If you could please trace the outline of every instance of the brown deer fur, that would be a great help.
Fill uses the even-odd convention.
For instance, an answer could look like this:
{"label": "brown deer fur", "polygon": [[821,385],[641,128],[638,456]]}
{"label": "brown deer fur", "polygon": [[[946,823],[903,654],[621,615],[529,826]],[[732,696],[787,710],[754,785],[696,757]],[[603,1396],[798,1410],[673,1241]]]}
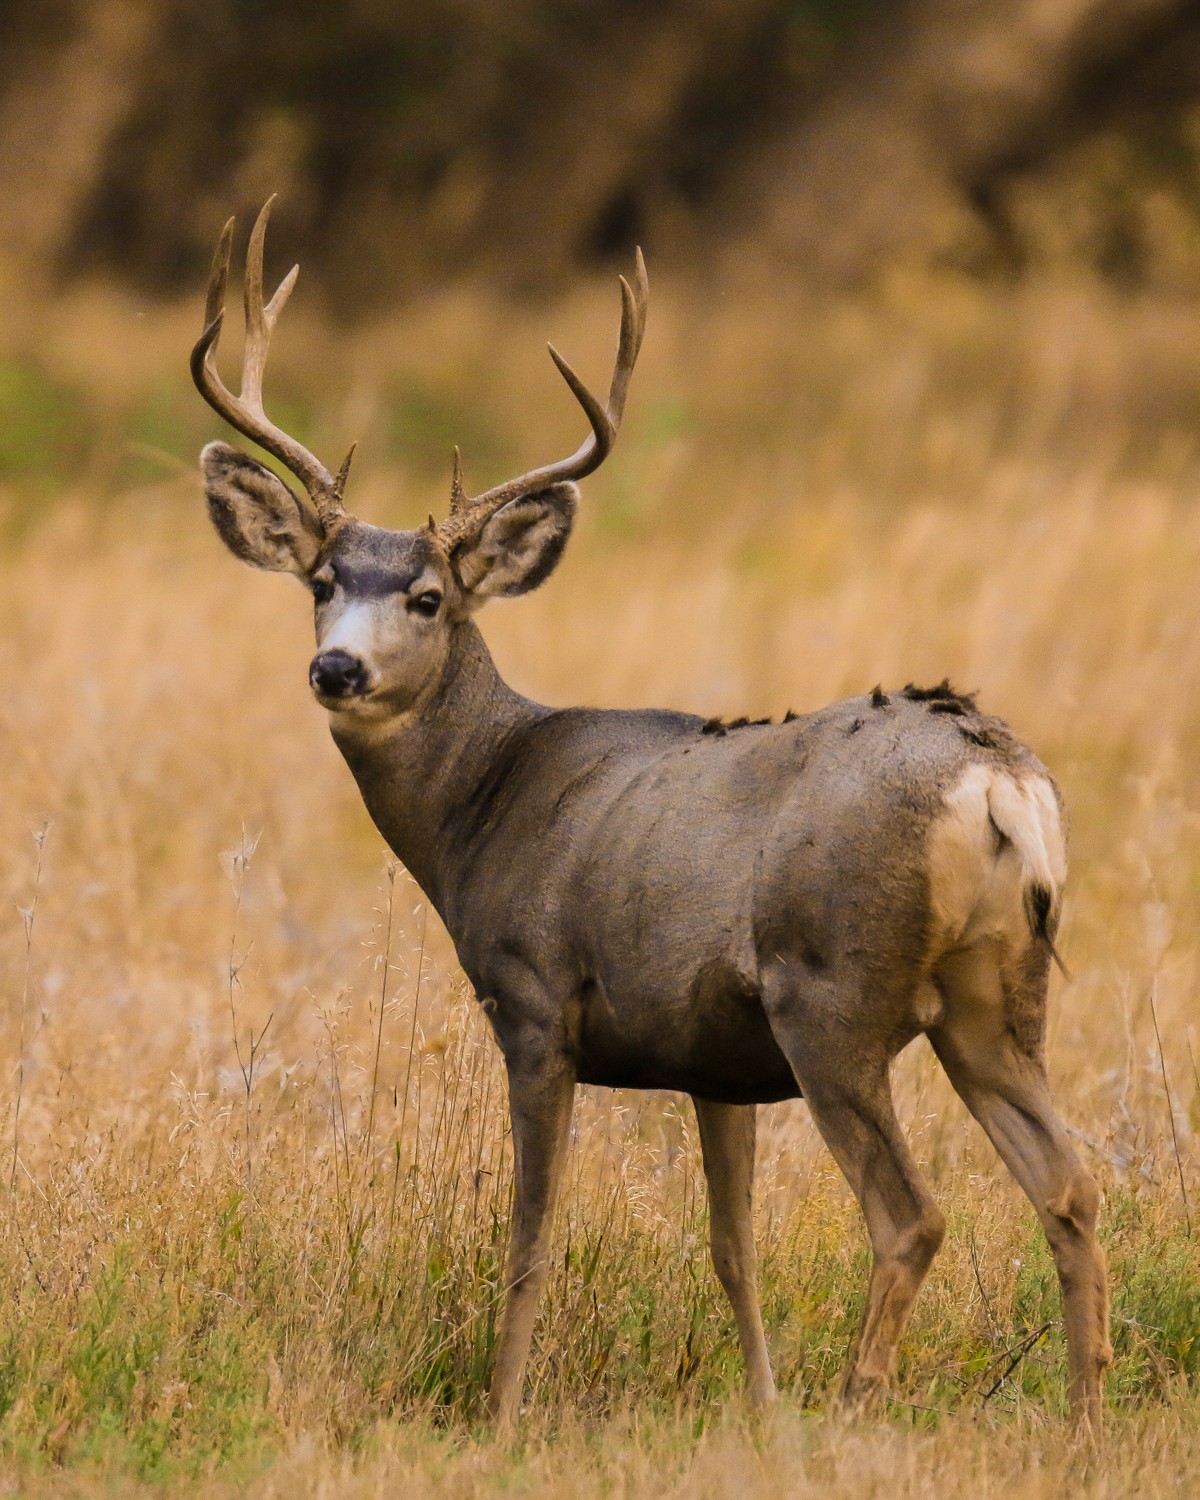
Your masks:
{"label": "brown deer fur", "polygon": [[[376,826],[439,911],[493,1028],[507,1066],[517,1182],[505,1311],[491,1388],[491,1412],[503,1424],[517,1413],[577,1083],[682,1090],[694,1096],[709,1190],[714,1265],[734,1307],[754,1403],[775,1393],[757,1302],[751,1208],[756,1105],[801,1094],[863,1208],[874,1256],[865,1315],[843,1388],[853,1402],[886,1385],[908,1311],[943,1237],[944,1221],[910,1155],[891,1104],[889,1062],[921,1033],[1037,1209],[1062,1286],[1073,1409],[1086,1422],[1098,1417],[1108,1345],[1105,1264],[1094,1235],[1099,1197],[1051,1106],[1043,1057],[1048,973],[1066,869],[1057,793],[1046,771],[1004,726],[948,687],[873,693],[777,724],[718,725],[681,712],[545,708],[518,695],[500,679],[472,614],[490,595],[525,593],[551,571],[570,533],[581,478],[611,447],[644,320],[645,282],[626,293],[618,371],[605,408],[561,364],[594,429],[579,455],[490,492],[476,510],[456,482],[453,525],[389,532],[345,515],[338,481],[304,450],[293,466],[309,488],[310,505],[251,458],[220,442],[202,454],[210,512],[224,540],[243,561],[296,573],[314,593],[317,648],[309,678]],[[225,274],[222,265],[194,366],[201,389],[247,433],[292,462],[297,448],[262,417],[259,385],[269,327],[256,350],[251,397],[241,404],[210,382]],[[261,234],[257,229],[258,280],[247,305],[261,310]]]}

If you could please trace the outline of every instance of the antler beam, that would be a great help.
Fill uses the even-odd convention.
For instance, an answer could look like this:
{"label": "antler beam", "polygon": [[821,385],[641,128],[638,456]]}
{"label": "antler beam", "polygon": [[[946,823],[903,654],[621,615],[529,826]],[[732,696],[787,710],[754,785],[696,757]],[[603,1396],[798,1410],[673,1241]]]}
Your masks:
{"label": "antler beam", "polygon": [[622,313],[619,343],[607,404],[603,406],[552,344],[548,346],[551,358],[586,414],[592,430],[580,448],[569,458],[535,469],[470,499],[462,492],[457,450],[450,516],[435,525],[435,534],[449,553],[477,535],[489,519],[504,505],[557,483],[582,479],[596,470],[612,450],[621,421],[631,376],[644,336],[649,294],[648,278],[641,250],[637,249],[634,286],[621,275]]}
{"label": "antler beam", "polygon": [[204,329],[191,354],[191,371],[196,386],[209,405],[234,428],[280,460],[303,484],[326,532],[345,514],[341,498],[353,449],[335,478],[308,449],[269,420],[263,407],[262,386],[270,339],[278,318],[296,282],[299,267],[294,265],[268,302],[263,301],[263,248],[270,212],[276,196],[272,195],[262,207],[251,234],[247,250],[244,295],[246,333],[240,395],[235,397],[224,384],[216,368],[216,355],[224,320],[225,302],[235,220],[231,217],[224,226],[215,251],[206,302]]}

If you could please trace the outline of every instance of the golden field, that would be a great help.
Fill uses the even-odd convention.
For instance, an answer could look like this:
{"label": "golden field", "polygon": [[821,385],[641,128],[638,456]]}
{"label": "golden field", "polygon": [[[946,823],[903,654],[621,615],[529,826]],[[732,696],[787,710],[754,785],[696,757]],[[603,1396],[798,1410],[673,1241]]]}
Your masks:
{"label": "golden field", "polygon": [[[828,1407],[865,1292],[868,1249],[856,1208],[799,1102],[762,1111],[757,1207],[767,1332],[784,1397],[762,1424],[744,1416],[733,1321],[707,1261],[699,1151],[686,1099],[583,1090],[523,1428],[512,1445],[495,1446],[479,1423],[510,1202],[503,1074],[443,931],[374,832],[306,687],[308,603],[294,583],[240,569],[209,530],[192,461],[216,427],[182,375],[199,309],[147,309],[100,292],[13,314],[0,353],[0,682],[0,979],[4,1105],[0,1120],[0,1483],[19,1494],[702,1496],[1165,1496],[1200,1490],[1200,1005],[1200,441],[1200,326],[1189,310],[1117,301],[1080,282],[1000,292],[899,279],[875,298],[819,308],[752,298],[727,307],[681,288],[657,298],[618,453],[585,488],[584,514],[561,568],[536,595],[488,609],[483,628],[509,681],[543,700],[775,716],[870,688],[950,678],[1011,722],[1058,776],[1072,816],[1072,865],[1048,1048],[1058,1100],[1105,1192],[1116,1353],[1106,1431],[1090,1446],[1068,1438],[1057,1286],[1034,1217],[919,1041],[896,1064],[899,1107],[951,1227],[906,1336],[895,1398],[879,1416],[846,1424]],[[449,444],[461,441],[470,484],[570,451],[579,417],[540,348],[547,333],[587,375],[604,369],[617,312],[607,285],[546,310],[447,296],[345,341],[298,313],[268,378],[268,405],[331,460],[362,439],[349,500],[367,520],[407,526],[446,506]]]}

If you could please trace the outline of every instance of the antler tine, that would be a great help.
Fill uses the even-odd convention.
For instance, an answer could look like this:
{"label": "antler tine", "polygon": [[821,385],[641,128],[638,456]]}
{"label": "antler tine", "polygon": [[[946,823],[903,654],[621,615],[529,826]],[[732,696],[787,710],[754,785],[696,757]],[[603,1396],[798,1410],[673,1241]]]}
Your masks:
{"label": "antler tine", "polygon": [[451,515],[457,514],[469,505],[463,484],[461,454],[459,447],[455,445],[453,452],[453,467],[451,487]]}
{"label": "antler tine", "polygon": [[611,450],[616,434],[616,424],[607,408],[603,406],[551,343],[546,346],[553,361],[587,416],[593,431],[572,457],[552,467],[572,470],[569,475],[563,477],[580,478],[593,471]]}
{"label": "antler tine", "polygon": [[227,220],[217,245],[206,300],[205,327],[191,354],[191,369],[194,381],[205,400],[233,427],[277,458],[302,482],[326,531],[344,514],[340,496],[347,466],[336,480],[308,449],[269,420],[263,407],[262,384],[270,338],[277,319],[294,286],[299,268],[294,266],[264,306],[262,284],[263,245],[274,194],[259,213],[248,244],[244,295],[246,335],[240,396],[235,397],[220,379],[215,357],[223,324],[234,220]]}
{"label": "antler tine", "polygon": [[552,360],[586,414],[592,430],[578,450],[567,459],[535,469],[469,500],[462,496],[460,463],[456,452],[451,515],[436,526],[436,534],[449,552],[475,534],[503,505],[555,483],[583,478],[595,471],[612,450],[621,421],[630,380],[644,337],[649,288],[643,256],[638,248],[633,287],[623,275],[620,280],[622,299],[622,318],[616,359],[606,407],[600,402],[551,343],[548,347]]}
{"label": "antler tine", "polygon": [[193,348],[190,363],[194,381],[209,403],[214,404],[207,388],[211,381],[218,390],[228,395],[210,363],[215,356],[223,324],[225,296],[235,221],[232,216],[225,223],[214,253],[206,295],[204,326],[201,336]]}
{"label": "antler tine", "polygon": [[351,466],[357,447],[357,440],[351,444],[335,481],[335,494],[340,506]]}
{"label": "antler tine", "polygon": [[619,277],[622,294],[622,321],[617,360],[610,389],[608,411],[615,428],[620,425],[631,376],[644,338],[649,291],[648,278],[641,247],[636,248],[635,286],[631,287],[624,276]]}
{"label": "antler tine", "polygon": [[272,195],[264,205],[257,218],[248,243],[244,292],[246,335],[243,363],[241,398],[252,411],[265,416],[262,404],[262,384],[270,338],[276,321],[294,286],[299,272],[299,266],[293,266],[266,306],[263,300],[263,257],[266,228],[276,195]]}
{"label": "antler tine", "polygon": [[[227,281],[232,249],[232,241],[236,220],[232,215],[224,225],[214,254],[206,296],[205,323],[206,329],[220,320],[223,314]],[[214,349],[219,332],[213,339]]]}

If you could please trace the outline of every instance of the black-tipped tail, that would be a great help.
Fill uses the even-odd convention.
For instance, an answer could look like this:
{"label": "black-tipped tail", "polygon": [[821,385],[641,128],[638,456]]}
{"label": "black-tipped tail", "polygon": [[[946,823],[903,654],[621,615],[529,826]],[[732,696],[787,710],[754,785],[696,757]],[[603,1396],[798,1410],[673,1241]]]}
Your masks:
{"label": "black-tipped tail", "polygon": [[1035,940],[1044,944],[1064,977],[1069,980],[1072,976],[1056,947],[1050,925],[1054,907],[1054,893],[1044,884],[1036,882],[1027,887],[1025,894],[1025,905],[1031,933]]}

